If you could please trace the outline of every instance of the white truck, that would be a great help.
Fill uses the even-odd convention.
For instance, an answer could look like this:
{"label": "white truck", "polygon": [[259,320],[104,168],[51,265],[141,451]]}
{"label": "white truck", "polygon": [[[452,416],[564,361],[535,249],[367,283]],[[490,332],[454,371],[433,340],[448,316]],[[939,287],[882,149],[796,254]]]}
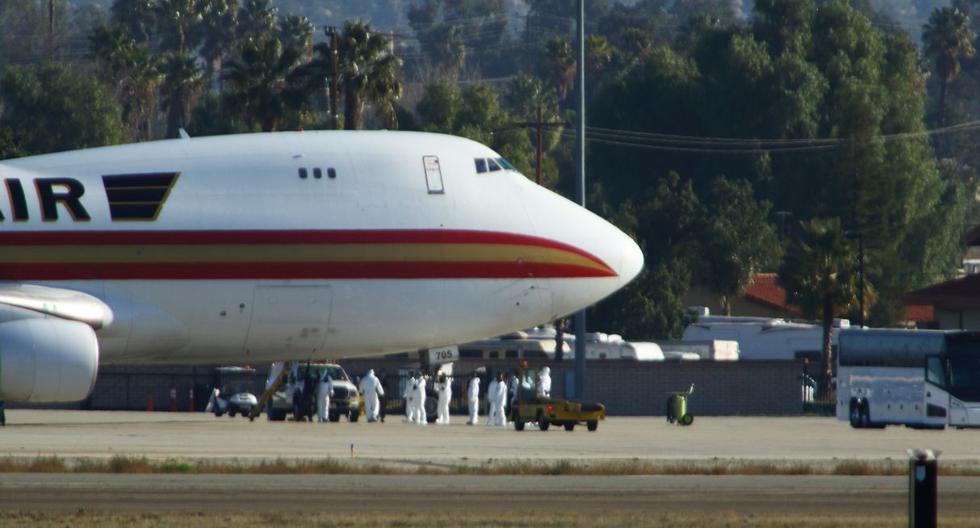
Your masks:
{"label": "white truck", "polygon": [[324,373],[328,373],[332,381],[333,388],[328,416],[330,421],[336,422],[344,415],[352,422],[357,422],[360,411],[360,395],[356,387],[342,367],[336,364],[313,362],[299,362],[291,364],[274,363],[266,383],[267,390],[275,382],[284,367],[290,369],[282,387],[274,392],[266,407],[267,419],[274,421],[283,421],[290,412],[296,421],[313,420],[316,415],[316,396],[317,385]]}

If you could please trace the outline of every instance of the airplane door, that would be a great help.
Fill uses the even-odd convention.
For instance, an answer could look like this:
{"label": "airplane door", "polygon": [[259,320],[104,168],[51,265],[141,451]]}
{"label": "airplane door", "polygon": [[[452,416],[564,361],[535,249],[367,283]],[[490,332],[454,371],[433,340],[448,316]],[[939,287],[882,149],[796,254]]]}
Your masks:
{"label": "airplane door", "polygon": [[440,162],[438,156],[433,156],[423,156],[423,165],[425,174],[427,189],[429,194],[444,194],[444,188]]}
{"label": "airplane door", "polygon": [[329,286],[296,285],[256,286],[254,293],[253,313],[245,348],[250,352],[279,353],[286,359],[295,359],[313,356],[323,347],[331,309],[332,293]]}

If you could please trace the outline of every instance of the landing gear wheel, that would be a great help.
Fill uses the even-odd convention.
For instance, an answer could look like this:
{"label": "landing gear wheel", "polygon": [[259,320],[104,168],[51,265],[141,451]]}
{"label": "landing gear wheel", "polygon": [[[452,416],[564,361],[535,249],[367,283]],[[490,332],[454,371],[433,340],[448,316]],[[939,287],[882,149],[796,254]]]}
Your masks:
{"label": "landing gear wheel", "polygon": [[597,420],[587,421],[587,427],[588,431],[593,432],[597,430],[598,425],[598,421]]}
{"label": "landing gear wheel", "polygon": [[574,431],[575,425],[577,424],[573,423],[565,423],[564,425],[564,429],[569,432]]}
{"label": "landing gear wheel", "polygon": [[684,426],[688,426],[692,424],[694,420],[694,419],[693,415],[687,414],[684,415],[684,416],[680,418],[679,423],[680,425]]}
{"label": "landing gear wheel", "polygon": [[515,430],[518,431],[523,431],[525,427],[525,421],[515,420],[513,422]]}

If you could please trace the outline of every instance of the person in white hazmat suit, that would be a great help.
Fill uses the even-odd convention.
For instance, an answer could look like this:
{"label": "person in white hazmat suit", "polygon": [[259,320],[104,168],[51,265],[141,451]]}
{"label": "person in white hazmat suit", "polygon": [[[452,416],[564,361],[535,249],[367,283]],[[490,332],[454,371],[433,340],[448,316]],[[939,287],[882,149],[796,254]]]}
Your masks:
{"label": "person in white hazmat suit", "polygon": [[403,397],[405,401],[406,416],[405,423],[415,423],[416,413],[416,407],[415,402],[418,385],[418,381],[415,373],[413,371],[407,381]]}
{"label": "person in white hazmat suit", "polygon": [[540,370],[537,388],[537,396],[541,398],[550,398],[551,383],[550,368],[546,366]]}
{"label": "person in white hazmat suit", "polygon": [[420,374],[418,378],[418,386],[416,396],[416,415],[417,423],[421,425],[427,425],[427,415],[425,409],[425,401],[427,396],[426,391],[427,380],[425,378],[424,374]]}
{"label": "person in white hazmat suit", "polygon": [[469,383],[467,395],[469,418],[466,425],[476,425],[478,422],[479,400],[479,393],[480,379],[475,371],[474,372]]}
{"label": "person in white hazmat suit", "polygon": [[329,421],[330,400],[333,390],[332,379],[326,371],[318,382],[316,395],[317,403],[317,408],[318,422],[325,423]]}
{"label": "person in white hazmat suit", "polygon": [[495,426],[497,422],[496,410],[497,412],[497,397],[498,393],[497,388],[499,384],[497,377],[492,377],[488,385],[486,397],[487,401],[487,417],[486,426]]}
{"label": "person in white hazmat suit", "polygon": [[452,391],[451,386],[451,382],[443,372],[440,376],[435,386],[438,393],[438,411],[436,423],[442,425],[446,425],[450,424],[450,418],[449,407]]}
{"label": "person in white hazmat suit", "polygon": [[379,396],[384,396],[384,390],[380,381],[375,374],[372,368],[361,381],[359,388],[364,399],[365,405],[365,414],[368,422],[374,422],[378,421],[380,403]]}
{"label": "person in white hazmat suit", "polygon": [[507,426],[506,411],[506,406],[508,389],[504,373],[499,373],[496,388],[496,397],[494,401],[495,407],[495,421],[494,425],[499,426]]}

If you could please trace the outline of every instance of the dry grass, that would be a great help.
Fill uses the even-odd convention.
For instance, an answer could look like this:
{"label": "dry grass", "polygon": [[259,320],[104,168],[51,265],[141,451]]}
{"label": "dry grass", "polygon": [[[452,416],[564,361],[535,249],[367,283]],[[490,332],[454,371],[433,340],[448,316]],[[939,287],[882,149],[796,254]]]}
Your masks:
{"label": "dry grass", "polygon": [[[0,525],[12,528],[46,528],[70,526],[74,528],[123,527],[205,526],[211,528],[230,528],[242,526],[288,526],[292,528],[318,527],[359,528],[374,526],[390,526],[403,528],[496,527],[514,528],[527,527],[659,527],[663,526],[687,528],[704,527],[798,527],[815,528],[852,526],[861,527],[906,526],[904,511],[892,516],[859,516],[829,512],[823,515],[780,513],[766,515],[746,514],[672,513],[641,514],[605,512],[600,516],[587,514],[540,512],[532,514],[523,513],[475,514],[415,514],[365,513],[355,516],[324,513],[302,514],[256,513],[106,513],[82,511],[71,513],[29,512],[0,512]],[[941,520],[943,526],[957,527],[976,526],[976,519],[945,516]]]}
{"label": "dry grass", "polygon": [[[0,458],[0,473],[95,473],[136,474],[247,474],[266,475],[289,474],[410,475],[542,475],[615,476],[666,475],[831,475],[854,476],[895,476],[907,474],[906,463],[892,460],[876,461],[840,460],[825,462],[767,462],[721,459],[686,461],[646,461],[635,459],[604,461],[575,461],[566,459],[550,461],[506,460],[487,460],[477,464],[433,464],[421,462],[351,461],[333,458],[288,460],[284,459],[266,460],[255,463],[236,461],[197,461],[170,459],[158,461],[142,457],[117,456],[106,459],[98,458],[67,459],[46,456],[33,458],[13,457]],[[980,476],[980,465],[940,465],[941,476]]]}

